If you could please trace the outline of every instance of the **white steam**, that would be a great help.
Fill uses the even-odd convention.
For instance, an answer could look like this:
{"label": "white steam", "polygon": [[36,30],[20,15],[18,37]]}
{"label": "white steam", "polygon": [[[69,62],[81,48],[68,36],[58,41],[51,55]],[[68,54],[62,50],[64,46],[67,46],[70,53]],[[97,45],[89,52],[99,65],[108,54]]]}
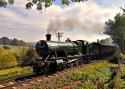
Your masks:
{"label": "white steam", "polygon": [[70,31],[74,30],[79,29],[82,31],[84,30],[88,32],[102,33],[104,30],[103,31],[104,27],[104,24],[103,23],[98,21],[99,20],[95,21],[90,19],[86,19],[82,20],[83,19],[78,19],[77,17],[75,18],[68,18],[64,19],[58,18],[51,20],[50,20],[47,30],[48,33],[55,33],[59,31]]}

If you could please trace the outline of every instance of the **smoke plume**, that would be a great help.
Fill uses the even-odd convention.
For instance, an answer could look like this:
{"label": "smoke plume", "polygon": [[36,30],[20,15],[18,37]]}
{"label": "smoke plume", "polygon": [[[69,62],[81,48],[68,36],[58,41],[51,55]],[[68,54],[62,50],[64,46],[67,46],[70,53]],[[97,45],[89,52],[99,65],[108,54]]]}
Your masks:
{"label": "smoke plume", "polygon": [[70,18],[64,19],[58,18],[51,20],[50,21],[48,25],[47,32],[50,33],[55,33],[61,30],[62,31],[70,31],[80,29],[82,31],[83,30],[87,32],[90,32],[101,33],[105,30],[103,30],[103,26],[104,26],[102,22],[98,22],[98,20],[96,21],[89,19],[82,19],[84,20],[80,19],[77,19],[77,17],[75,18]]}

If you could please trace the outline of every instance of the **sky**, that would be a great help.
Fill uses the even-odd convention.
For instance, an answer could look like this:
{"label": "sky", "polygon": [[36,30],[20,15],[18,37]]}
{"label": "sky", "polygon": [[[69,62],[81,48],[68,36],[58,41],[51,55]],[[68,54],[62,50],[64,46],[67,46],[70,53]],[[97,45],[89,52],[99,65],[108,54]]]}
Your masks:
{"label": "sky", "polygon": [[34,6],[30,11],[29,9],[29,11],[25,9],[25,4],[28,2],[25,0],[16,0],[15,4],[12,6],[7,6],[7,8],[0,8],[0,37],[6,36],[10,38],[15,38],[29,42],[36,42],[40,40],[45,40],[45,34],[48,33],[52,34],[52,40],[57,40],[56,35],[54,35],[58,32],[63,32],[63,36],[62,36],[61,40],[64,41],[68,38],[70,38],[72,40],[86,40],[90,42],[95,41],[98,39],[104,39],[110,36],[103,34],[105,30],[104,28],[105,24],[105,22],[109,19],[113,19],[113,17],[118,13],[123,11],[120,10],[120,6],[124,6],[125,0],[89,0],[86,2],[76,3],[72,3],[68,6],[60,6],[60,4],[59,0],[55,0],[57,1],[50,7],[45,10],[41,13],[38,11],[37,12]]}

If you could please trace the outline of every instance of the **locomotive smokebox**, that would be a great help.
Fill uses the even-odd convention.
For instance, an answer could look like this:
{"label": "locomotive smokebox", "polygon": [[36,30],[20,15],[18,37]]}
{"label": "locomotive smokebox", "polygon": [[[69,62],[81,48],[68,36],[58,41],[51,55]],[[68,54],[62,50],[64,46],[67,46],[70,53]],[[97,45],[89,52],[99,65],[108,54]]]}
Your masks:
{"label": "locomotive smokebox", "polygon": [[51,41],[51,34],[46,34],[46,39],[47,41]]}

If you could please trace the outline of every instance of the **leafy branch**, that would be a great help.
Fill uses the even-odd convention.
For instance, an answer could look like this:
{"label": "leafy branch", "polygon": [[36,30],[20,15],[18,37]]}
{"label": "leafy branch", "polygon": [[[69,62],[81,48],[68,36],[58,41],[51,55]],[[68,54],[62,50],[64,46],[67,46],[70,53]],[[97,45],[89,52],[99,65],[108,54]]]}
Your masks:
{"label": "leafy branch", "polygon": [[[31,8],[35,5],[36,6],[36,10],[40,11],[51,6],[53,4],[54,4],[56,0],[28,0],[28,1],[25,5],[26,9],[28,10],[33,9]],[[13,5],[15,2],[15,0],[0,0],[0,7],[4,7],[4,8],[8,5]],[[61,4],[64,5],[68,5],[72,2],[83,2],[88,0],[60,0]]]}

